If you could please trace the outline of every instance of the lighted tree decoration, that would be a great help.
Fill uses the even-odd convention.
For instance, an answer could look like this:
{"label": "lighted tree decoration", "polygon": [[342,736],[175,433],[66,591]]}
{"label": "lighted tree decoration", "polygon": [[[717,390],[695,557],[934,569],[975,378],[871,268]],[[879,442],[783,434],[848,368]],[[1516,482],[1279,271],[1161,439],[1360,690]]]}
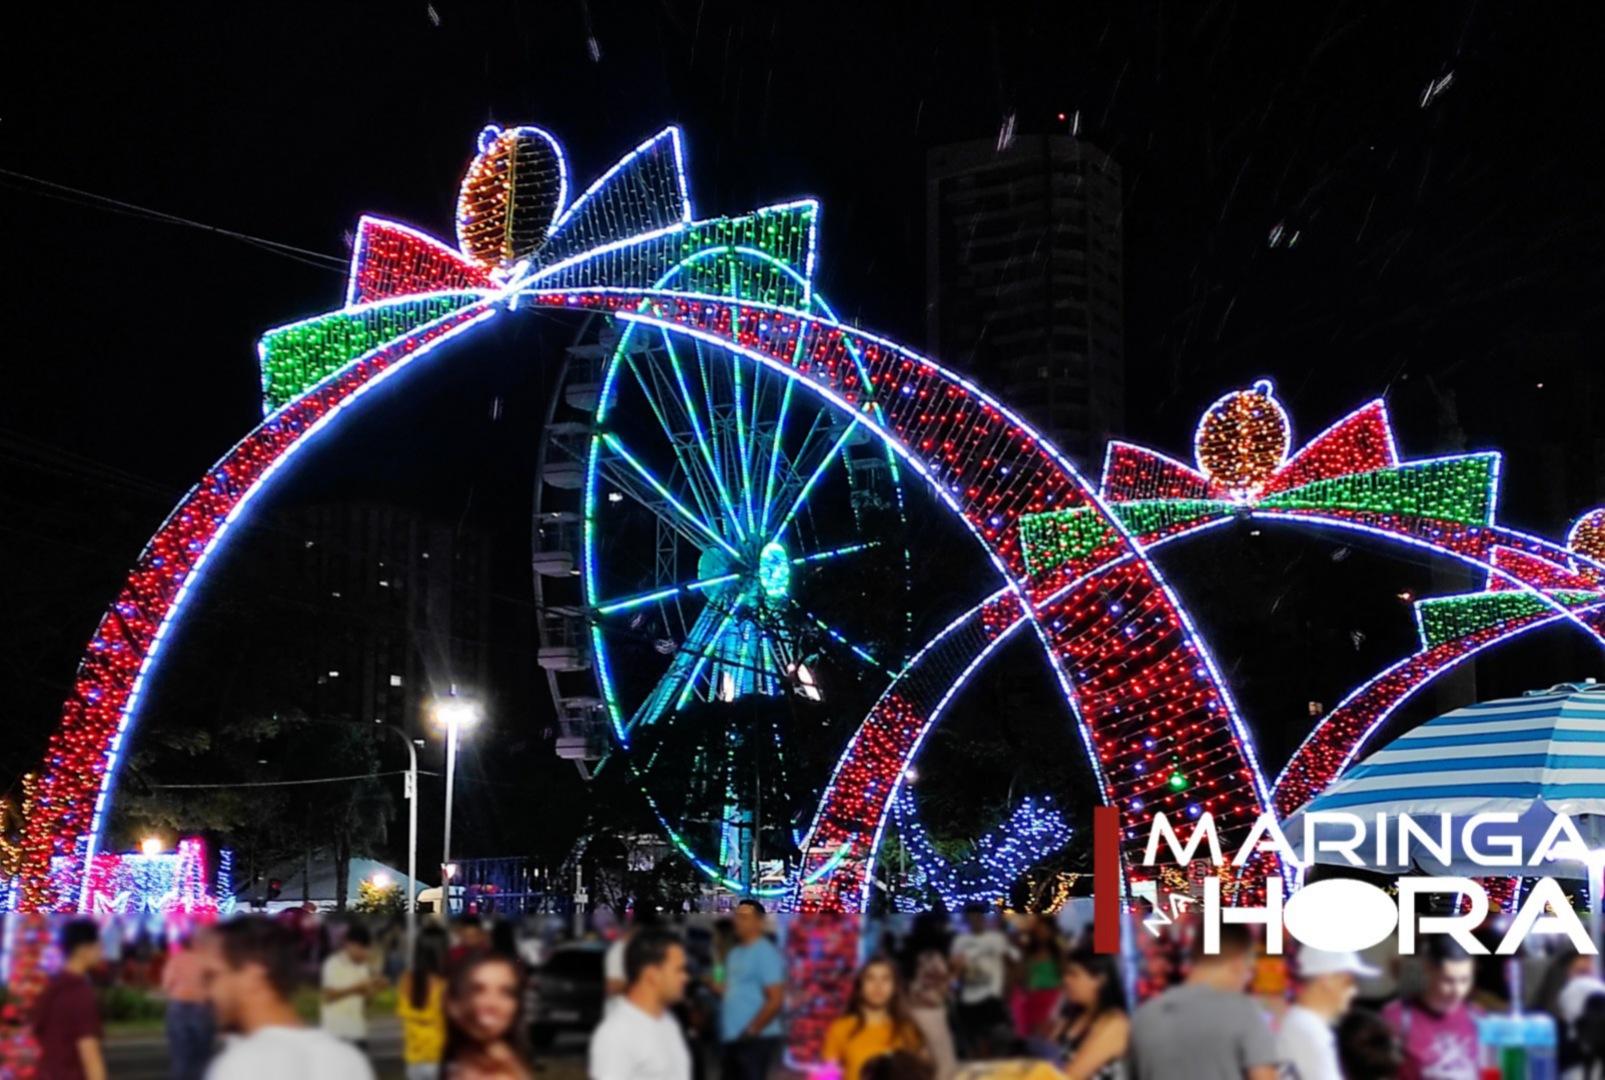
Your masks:
{"label": "lighted tree decoration", "polygon": [[[43,958],[50,941],[50,923],[41,914],[13,914],[15,922],[11,930],[11,969],[4,999],[0,1004],[0,1061],[10,1070],[8,1075],[29,1076],[37,1064],[38,1046],[27,1020],[27,1007],[43,991],[46,981]],[[8,795],[0,799],[0,875],[13,880],[21,873],[24,866],[26,826],[34,811],[39,778],[34,772],[22,777],[20,801]]]}
{"label": "lighted tree decoration", "polygon": [[357,897],[352,906],[353,911],[360,914],[375,915],[391,915],[404,913],[406,909],[406,899],[400,884],[393,881],[377,882],[372,879],[364,879],[359,884]]}
{"label": "lighted tree decoration", "polygon": [[21,780],[22,791],[20,802],[16,801],[10,796],[0,797],[0,876],[10,879],[21,873],[24,850],[23,838],[27,821],[33,812],[38,783],[38,774],[28,773]]}

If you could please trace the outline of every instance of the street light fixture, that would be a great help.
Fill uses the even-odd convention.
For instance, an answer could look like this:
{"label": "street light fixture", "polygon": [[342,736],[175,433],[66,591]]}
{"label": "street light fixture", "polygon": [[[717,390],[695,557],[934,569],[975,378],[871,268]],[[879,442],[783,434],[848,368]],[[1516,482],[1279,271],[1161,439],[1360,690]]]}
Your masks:
{"label": "street light fixture", "polygon": [[445,805],[442,862],[442,908],[444,913],[450,914],[450,878],[456,869],[451,860],[451,847],[455,773],[458,745],[462,730],[477,725],[483,714],[478,703],[469,698],[459,697],[454,691],[451,695],[435,699],[431,710],[435,721],[445,729],[447,745]]}
{"label": "street light fixture", "polygon": [[423,745],[423,741],[410,738],[399,728],[381,724],[382,729],[390,732],[402,740],[408,752],[408,768],[405,774],[404,797],[408,804],[408,857],[405,913],[406,917],[406,953],[410,961],[414,954],[417,935],[417,868],[416,863],[419,790],[417,747]]}

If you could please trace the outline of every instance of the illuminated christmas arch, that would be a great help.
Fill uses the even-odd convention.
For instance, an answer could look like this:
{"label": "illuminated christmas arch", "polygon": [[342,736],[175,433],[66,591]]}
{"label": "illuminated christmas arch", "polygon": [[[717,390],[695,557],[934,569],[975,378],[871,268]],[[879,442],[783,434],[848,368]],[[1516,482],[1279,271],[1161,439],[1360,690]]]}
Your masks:
{"label": "illuminated christmas arch", "polygon": [[[1133,732],[1152,730],[1182,746],[1197,765],[1189,801],[1201,800],[1231,827],[1244,827],[1266,802],[1266,786],[1228,694],[1169,588],[1088,482],[1024,421],[971,383],[910,350],[810,309],[818,204],[806,199],[735,218],[696,219],[692,211],[678,129],[668,128],[646,141],[569,203],[567,164],[545,131],[486,131],[458,202],[459,249],[408,226],[367,216],[358,224],[345,307],[269,331],[259,344],[266,419],[208,472],[153,537],[92,638],[46,756],[38,806],[25,837],[24,893],[34,907],[82,899],[50,897],[46,869],[55,853],[93,859],[121,753],[169,635],[233,525],[292,457],[381,383],[497,314],[524,307],[593,312],[711,346],[792,380],[882,439],[980,541],[1011,596],[1024,606],[1076,704],[1108,799],[1144,784],[1118,757]],[[870,833],[852,821],[822,818],[814,839],[833,850],[825,864],[805,873],[805,907],[856,908],[855,868],[869,857]],[[1046,568],[1035,568],[1020,523],[1035,514],[1080,512],[1104,527],[1101,541]],[[734,275],[722,257],[695,258],[705,250],[738,248],[764,255],[775,270]],[[1100,640],[1112,631],[1138,646],[1111,668]],[[866,775],[867,794],[880,780]]]}
{"label": "illuminated christmas arch", "polygon": [[[1599,522],[1581,518],[1570,549],[1496,525],[1497,455],[1401,462],[1382,402],[1369,403],[1291,455],[1291,427],[1268,382],[1226,396],[1203,415],[1194,445],[1197,468],[1131,444],[1111,443],[1097,490],[1020,418],[972,384],[898,344],[841,324],[813,294],[818,204],[805,199],[734,218],[695,218],[678,130],[670,127],[644,142],[570,202],[568,167],[556,139],[538,128],[487,129],[461,189],[455,247],[414,228],[374,217],[360,219],[344,307],[270,331],[259,344],[266,419],[205,475],[152,538],[90,643],[47,756],[37,806],[24,839],[24,892],[34,906],[80,900],[50,897],[44,870],[53,854],[93,858],[120,754],[169,634],[233,524],[287,462],[375,386],[499,313],[526,306],[605,313],[625,324],[704,343],[793,380],[883,439],[984,545],[1004,588],[938,636],[894,681],[842,758],[816,819],[798,882],[802,907],[855,910],[864,904],[867,869],[901,777],[929,727],[971,671],[1009,634],[1030,625],[1048,651],[1087,744],[1105,799],[1140,816],[1162,808],[1244,822],[1273,798],[1229,693],[1175,597],[1143,552],[1244,513],[1374,532],[1487,568],[1484,593],[1420,602],[1423,649],[1357,691],[1321,723],[1276,782],[1277,805],[1319,790],[1398,703],[1452,663],[1523,630],[1567,619],[1599,635]],[[921,685],[936,656],[959,657],[960,679]],[[1178,791],[1150,766],[1164,757],[1188,782]],[[592,443],[616,448],[601,430]]]}
{"label": "illuminated christmas arch", "polygon": [[[1423,598],[1413,602],[1420,647],[1352,690],[1306,737],[1271,786],[1272,806],[1288,815],[1317,795],[1353,761],[1394,711],[1435,678],[1485,649],[1540,628],[1569,623],[1605,646],[1604,510],[1589,511],[1574,523],[1563,546],[1496,523],[1500,455],[1483,453],[1401,460],[1385,401],[1372,401],[1346,416],[1290,456],[1291,425],[1268,380],[1225,395],[1206,411],[1195,440],[1196,468],[1147,448],[1114,441],[1107,450],[1099,495],[1144,552],[1245,518],[1347,532],[1423,549],[1482,571],[1485,588],[1470,594]],[[915,654],[865,720],[821,800],[820,818],[852,812],[873,834],[871,853],[895,811],[906,824],[912,811],[903,793],[926,737],[959,690],[997,648],[1030,622],[1014,593],[1003,588],[957,618]],[[1051,575],[1067,559],[1102,544],[1107,527],[1072,509],[1024,516],[1021,525],[1025,558],[1034,576]],[[1166,775],[1163,753],[1146,738],[1128,749],[1143,756],[1145,773]],[[857,777],[870,772],[885,779],[866,809]],[[852,896],[865,902],[874,868],[873,853]],[[1137,793],[1124,806],[1139,815],[1147,808]]]}

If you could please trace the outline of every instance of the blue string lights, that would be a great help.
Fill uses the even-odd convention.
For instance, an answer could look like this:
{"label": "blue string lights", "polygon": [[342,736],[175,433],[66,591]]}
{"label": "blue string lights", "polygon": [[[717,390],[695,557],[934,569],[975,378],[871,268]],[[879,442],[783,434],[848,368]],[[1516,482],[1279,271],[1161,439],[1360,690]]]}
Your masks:
{"label": "blue string lights", "polygon": [[909,910],[924,910],[928,905],[918,895],[921,889],[933,891],[949,911],[958,911],[971,904],[1005,905],[1014,886],[1031,868],[1067,845],[1072,837],[1071,826],[1049,797],[1027,797],[998,825],[976,838],[969,857],[961,861],[950,861],[937,852],[919,819],[911,784],[906,778],[895,800],[895,817],[898,838],[915,864],[914,894],[905,897]]}

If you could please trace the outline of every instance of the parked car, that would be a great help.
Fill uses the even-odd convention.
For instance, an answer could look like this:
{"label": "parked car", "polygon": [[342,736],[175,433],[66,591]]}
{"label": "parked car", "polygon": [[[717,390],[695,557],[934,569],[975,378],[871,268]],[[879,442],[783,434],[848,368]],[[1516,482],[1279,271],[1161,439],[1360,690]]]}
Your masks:
{"label": "parked car", "polygon": [[605,946],[597,943],[573,943],[557,946],[530,980],[528,1009],[531,1041],[536,1048],[549,1047],[561,1033],[577,1032],[588,1036],[601,1021],[606,993],[604,969]]}

